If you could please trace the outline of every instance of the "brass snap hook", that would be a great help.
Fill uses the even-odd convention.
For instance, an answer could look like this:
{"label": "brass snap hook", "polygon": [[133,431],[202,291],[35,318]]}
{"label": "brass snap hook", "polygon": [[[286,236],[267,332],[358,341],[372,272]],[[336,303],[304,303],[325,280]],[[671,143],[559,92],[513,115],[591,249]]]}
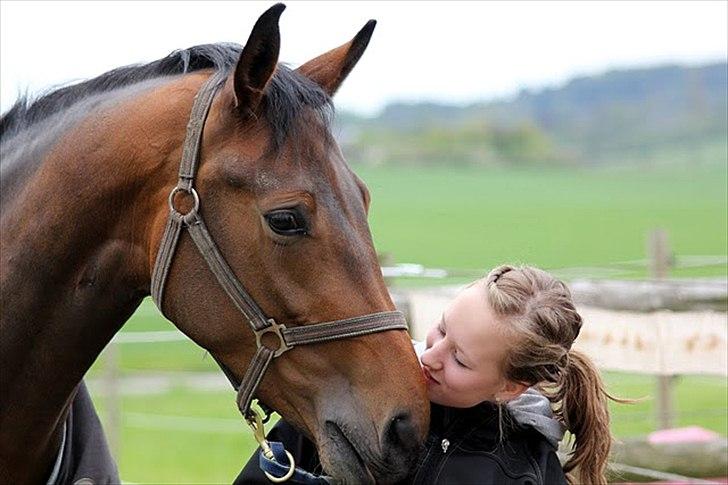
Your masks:
{"label": "brass snap hook", "polygon": [[[246,421],[252,430],[256,441],[259,445],[264,456],[270,460],[276,461],[275,457],[265,436],[264,425],[260,413],[255,409],[251,408],[245,418]],[[293,475],[295,471],[295,461],[289,450],[284,450],[289,461],[289,469],[286,474],[280,477],[276,477],[268,472],[264,471],[264,473],[271,482],[278,483],[282,483],[290,479]]]}

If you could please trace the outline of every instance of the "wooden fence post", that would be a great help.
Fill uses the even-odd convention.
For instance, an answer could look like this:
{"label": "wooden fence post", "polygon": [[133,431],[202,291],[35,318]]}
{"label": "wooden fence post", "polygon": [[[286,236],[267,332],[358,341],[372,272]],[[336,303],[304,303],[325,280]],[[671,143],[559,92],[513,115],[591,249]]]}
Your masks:
{"label": "wooden fence post", "polygon": [[[652,279],[659,280],[667,278],[669,269],[672,262],[672,257],[669,245],[667,233],[664,229],[657,228],[650,231],[647,244],[647,251],[649,263],[650,276]],[[656,422],[658,429],[668,429],[674,427],[674,385],[676,376],[672,375],[661,375],[657,375],[656,390]],[[665,349],[660,349],[661,353]]]}
{"label": "wooden fence post", "polygon": [[654,279],[664,279],[668,276],[668,272],[672,262],[672,257],[669,245],[667,233],[664,229],[657,228],[650,231],[648,238],[647,252],[649,263],[650,276]]}
{"label": "wooden fence post", "polygon": [[[377,253],[378,260],[380,267],[393,267],[395,263],[394,257],[392,253],[388,252],[382,253]],[[390,277],[384,277],[384,280],[387,287],[391,288],[394,284],[394,278]]]}
{"label": "wooden fence post", "polygon": [[658,429],[669,429],[674,427],[674,385],[677,376],[673,375],[659,375],[657,378],[657,421]]}

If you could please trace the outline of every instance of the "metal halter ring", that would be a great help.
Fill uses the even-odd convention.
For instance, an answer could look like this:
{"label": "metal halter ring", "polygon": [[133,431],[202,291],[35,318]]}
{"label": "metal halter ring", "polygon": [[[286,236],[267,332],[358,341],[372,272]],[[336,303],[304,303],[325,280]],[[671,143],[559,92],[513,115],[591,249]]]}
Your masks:
{"label": "metal halter ring", "polygon": [[268,319],[270,326],[264,328],[259,330],[255,331],[256,343],[258,349],[262,346],[262,338],[264,335],[269,333],[274,334],[279,338],[279,345],[276,349],[268,348],[275,353],[272,357],[276,358],[290,349],[283,336],[282,331],[286,329],[285,325],[276,323],[274,319]]}
{"label": "metal halter ring", "polygon": [[[187,215],[195,213],[199,210],[200,204],[200,199],[198,194],[194,187],[188,188],[177,186],[172,189],[169,195],[168,200],[168,204],[171,212],[176,214],[181,217],[187,216]],[[174,196],[179,192],[185,192],[192,195],[194,202],[193,208],[184,214],[178,211],[174,204]]]}

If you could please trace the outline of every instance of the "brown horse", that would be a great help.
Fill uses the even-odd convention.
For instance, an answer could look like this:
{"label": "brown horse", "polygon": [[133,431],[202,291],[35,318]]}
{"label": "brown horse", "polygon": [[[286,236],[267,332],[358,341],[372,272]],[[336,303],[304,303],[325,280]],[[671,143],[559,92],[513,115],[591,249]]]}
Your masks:
{"label": "brown horse", "polygon": [[[0,481],[4,483],[37,483],[49,477],[60,447],[65,421],[86,370],[150,291],[150,281],[168,212],[167,197],[176,180],[188,118],[195,94],[214,71],[228,74],[214,98],[204,129],[196,185],[207,227],[238,278],[266,315],[291,327],[390,310],[394,308],[382,278],[366,220],[369,201],[367,189],[346,164],[329,130],[332,96],[365,51],[375,23],[370,21],[351,41],[292,70],[278,63],[279,40],[278,19],[284,7],[276,4],[259,18],[244,48],[229,44],[197,46],[148,64],[119,68],[86,82],[59,89],[31,103],[22,99],[0,119],[2,167],[1,257],[0,414]],[[393,330],[359,337],[295,348],[273,362],[256,396],[316,441],[326,472],[347,482],[390,482],[401,478],[411,466],[427,429],[428,407],[422,375],[406,332]],[[187,234],[183,234],[167,279],[163,310],[176,326],[241,379],[256,348],[252,332],[203,261]]]}

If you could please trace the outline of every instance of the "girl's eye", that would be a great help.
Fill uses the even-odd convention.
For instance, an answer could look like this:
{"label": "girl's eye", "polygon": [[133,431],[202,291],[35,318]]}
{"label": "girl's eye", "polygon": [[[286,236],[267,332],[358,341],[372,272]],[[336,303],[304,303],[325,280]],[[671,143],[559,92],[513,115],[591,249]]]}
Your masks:
{"label": "girl's eye", "polygon": [[443,336],[445,335],[445,333],[443,329],[441,328],[443,327],[438,326],[437,329],[438,333]]}
{"label": "girl's eye", "polygon": [[455,353],[453,353],[453,358],[458,366],[465,368],[467,368],[467,366],[460,361],[457,357]]}

